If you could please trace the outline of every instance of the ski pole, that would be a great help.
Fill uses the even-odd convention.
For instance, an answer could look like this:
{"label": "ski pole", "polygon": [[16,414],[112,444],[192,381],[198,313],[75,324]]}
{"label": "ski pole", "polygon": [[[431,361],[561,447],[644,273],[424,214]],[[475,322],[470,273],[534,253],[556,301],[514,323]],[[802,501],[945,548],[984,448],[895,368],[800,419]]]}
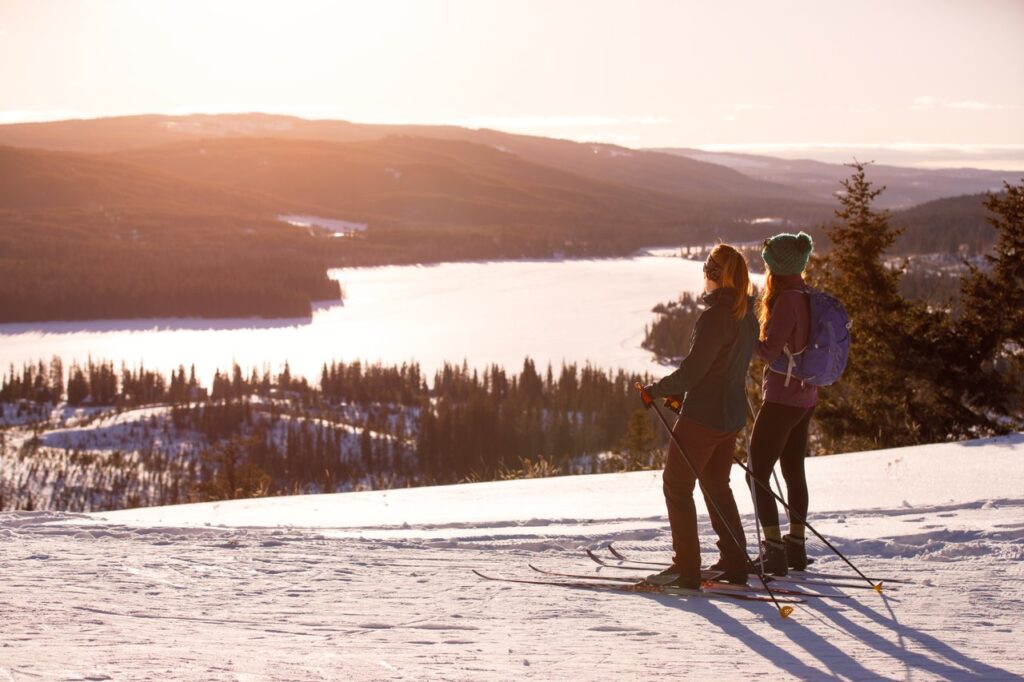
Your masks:
{"label": "ski pole", "polygon": [[[757,507],[756,494],[756,490],[752,479],[748,481],[748,486],[755,512],[754,516],[758,547],[762,546],[762,536],[760,520],[756,512]],[[750,461],[750,446],[752,434],[752,427],[746,430],[745,438],[746,442],[746,450],[748,461]],[[762,552],[760,556],[760,568],[762,573],[764,573],[764,553]],[[747,399],[748,405],[748,409],[752,409],[748,393]]]}
{"label": "ski pole", "polygon": [[646,409],[653,407],[656,414],[678,449],[698,484],[702,492],[713,507],[715,512],[723,519],[723,524],[726,528],[733,542],[743,553],[749,566],[754,568],[764,588],[770,596],[781,617],[786,619],[792,612],[794,607],[780,605],[774,593],[768,585],[763,573],[756,571],[756,567],[746,550],[735,534],[733,530],[725,520],[727,518],[721,511],[714,497],[708,494],[702,482],[698,473],[686,454],[678,438],[674,433],[660,410],[655,403],[653,398],[647,393],[642,384],[638,381],[634,385],[640,392],[642,401]]}
{"label": "ski pole", "polygon": [[[754,515],[758,546],[762,546],[762,535],[760,518],[757,512],[758,507],[754,480],[752,476],[748,476],[748,487],[755,513]],[[746,433],[746,451],[748,463],[753,461],[750,446],[752,436],[753,424],[749,429],[745,429]],[[749,414],[753,417],[754,412],[748,391],[747,396],[747,401]],[[762,573],[765,570],[764,553],[762,552],[760,556],[760,566]],[[782,490],[776,476],[776,486],[781,494]],[[787,508],[787,518],[789,518],[789,512]],[[748,386],[750,378],[748,374]]]}
{"label": "ski pole", "polygon": [[[882,593],[883,581],[874,582],[861,571],[840,551],[820,533],[805,519],[803,521],[805,528],[809,530],[848,565],[878,593]],[[751,469],[738,458],[734,456],[734,461],[747,473],[749,479],[768,492],[784,507],[788,516],[792,520],[791,508],[788,503],[782,496],[771,489],[770,485],[756,479]],[[754,498],[755,510],[755,516],[757,515],[756,500]],[[752,408],[748,401],[748,407]]]}
{"label": "ski pole", "polygon": [[[756,492],[752,478],[749,483],[749,490],[755,511],[755,524],[758,546],[762,546],[762,536],[760,520],[756,512],[757,507]],[[764,552],[760,556],[760,567],[762,574],[764,571]],[[749,445],[748,447],[748,459],[749,457]]]}

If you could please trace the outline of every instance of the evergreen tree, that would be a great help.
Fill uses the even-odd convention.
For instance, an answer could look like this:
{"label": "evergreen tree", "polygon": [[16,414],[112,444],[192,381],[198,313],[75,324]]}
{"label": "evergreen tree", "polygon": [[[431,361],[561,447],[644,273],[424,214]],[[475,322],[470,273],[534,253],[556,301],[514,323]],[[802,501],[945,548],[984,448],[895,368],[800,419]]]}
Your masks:
{"label": "evergreen tree", "polygon": [[1018,185],[1004,184],[1004,192],[989,194],[984,203],[989,212],[988,222],[998,232],[994,252],[986,256],[991,267],[987,273],[973,266],[963,279],[961,290],[964,302],[964,314],[956,326],[956,343],[965,365],[964,379],[969,391],[968,399],[982,409],[1004,413],[1015,413],[1018,424],[1021,418],[1021,401],[1024,396],[1024,358],[1021,353],[1024,348],[1024,180]]}
{"label": "evergreen tree", "polygon": [[73,363],[69,372],[69,378],[67,386],[67,395],[68,403],[72,405],[81,405],[89,395],[89,383],[81,367],[77,363]]}
{"label": "evergreen tree", "polygon": [[624,459],[625,470],[630,471],[644,468],[649,465],[649,460],[657,448],[656,437],[656,432],[651,422],[651,418],[645,409],[636,409],[630,414],[625,432],[619,445],[620,450]]}
{"label": "evergreen tree", "polygon": [[247,460],[247,453],[257,444],[253,441],[237,436],[202,453],[200,459],[204,474],[203,478],[193,491],[193,495],[198,501],[251,498],[266,496],[271,482],[269,475]]}
{"label": "evergreen tree", "polygon": [[852,341],[848,366],[841,382],[823,391],[816,416],[825,434],[842,447],[861,447],[868,449],[907,443],[906,417],[909,398],[904,378],[899,371],[903,322],[910,309],[898,292],[899,270],[885,266],[884,255],[900,233],[890,225],[888,211],[874,211],[871,203],[885,188],[874,189],[865,176],[865,164],[854,162],[852,176],[842,182],[845,191],[839,195],[840,209],[836,211],[837,222],[824,230],[834,246],[831,252],[816,262],[812,269],[813,283],[841,299],[850,317]]}
{"label": "evergreen tree", "polygon": [[905,300],[898,291],[902,268],[886,262],[886,252],[900,233],[889,224],[889,213],[872,209],[872,202],[885,188],[875,189],[865,177],[865,164],[853,163],[854,174],[845,181],[836,223],[825,230],[833,243],[833,250],[812,267],[814,284],[838,296],[850,314],[852,343],[848,367],[841,382],[822,391],[817,415],[828,449],[866,449],[934,442],[989,434],[1002,430],[999,420],[1015,387],[1011,375],[997,366],[996,357],[1005,353],[1004,341],[1013,339],[1014,320],[1021,306],[1020,194],[1007,194],[1006,200],[991,197],[990,204],[1000,217],[992,222],[1002,234],[991,277],[974,270],[963,288],[968,302],[966,316],[957,322],[948,309],[932,309],[921,303]]}

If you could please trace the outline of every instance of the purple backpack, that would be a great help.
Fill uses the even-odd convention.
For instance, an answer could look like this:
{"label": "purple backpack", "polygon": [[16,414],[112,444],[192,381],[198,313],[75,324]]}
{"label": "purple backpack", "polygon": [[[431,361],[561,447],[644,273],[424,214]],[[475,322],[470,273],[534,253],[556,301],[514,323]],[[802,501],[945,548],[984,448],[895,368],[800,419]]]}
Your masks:
{"label": "purple backpack", "polygon": [[770,370],[786,375],[786,386],[793,377],[805,383],[817,386],[828,386],[837,381],[845,369],[849,355],[851,322],[842,304],[835,298],[821,291],[807,290],[810,307],[810,323],[807,347],[795,353],[784,347],[784,354],[771,363]]}

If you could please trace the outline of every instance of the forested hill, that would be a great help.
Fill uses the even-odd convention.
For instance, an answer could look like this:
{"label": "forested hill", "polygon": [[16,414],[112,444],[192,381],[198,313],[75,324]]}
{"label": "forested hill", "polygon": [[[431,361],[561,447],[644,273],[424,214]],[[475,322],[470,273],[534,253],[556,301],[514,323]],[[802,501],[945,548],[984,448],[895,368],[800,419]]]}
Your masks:
{"label": "forested hill", "polygon": [[197,141],[120,153],[114,157],[152,169],[301,203],[339,217],[364,220],[372,225],[460,227],[520,226],[525,229],[544,226],[585,239],[587,231],[607,226],[652,225],[682,222],[681,216],[695,210],[695,205],[672,196],[599,181],[529,162],[491,147],[457,141],[422,138],[391,137],[380,140],[342,144],[317,141],[262,138]]}
{"label": "forested hill", "polygon": [[997,232],[987,221],[988,214],[983,204],[986,194],[976,194],[941,199],[929,202],[907,209],[892,213],[892,224],[905,230],[893,246],[893,252],[902,255],[936,253],[961,253],[978,254],[987,252],[995,242]]}
{"label": "forested hill", "polygon": [[0,125],[0,144],[81,152],[115,152],[188,141],[266,137],[285,140],[315,140],[338,143],[373,141],[396,136],[462,141],[493,147],[523,160],[597,180],[661,192],[681,198],[718,203],[726,201],[752,209],[751,199],[761,202],[760,207],[796,211],[812,210],[814,218],[822,214],[811,208],[832,201],[784,184],[756,179],[721,165],[649,150],[635,150],[609,144],[581,143],[564,140],[450,126],[360,124],[334,120],[308,120],[296,117],[262,114],[226,114],[177,116],[146,115],[70,121]]}
{"label": "forested hill", "polygon": [[[97,154],[0,146],[0,167],[4,180],[0,195],[0,263],[8,276],[0,284],[0,322],[167,316],[309,316],[312,301],[339,298],[338,286],[326,278],[327,267],[527,257],[623,256],[645,245],[750,238],[760,233],[752,221],[768,199],[745,195],[742,181],[735,188],[697,189],[680,184],[680,192],[668,193],[543,165],[496,146],[449,139],[395,136],[345,143],[303,139],[223,137]],[[322,231],[299,229],[279,219],[287,213],[365,224],[369,228],[354,238],[336,239]],[[780,211],[792,209],[791,218],[827,215],[827,205],[778,198]]]}
{"label": "forested hill", "polygon": [[168,316],[231,317],[261,315],[288,317],[309,316],[312,300],[339,299],[339,285],[326,277],[327,262],[314,241],[283,229],[271,217],[277,209],[294,210],[302,207],[247,191],[192,180],[93,155],[0,147],[0,271],[0,322]]}

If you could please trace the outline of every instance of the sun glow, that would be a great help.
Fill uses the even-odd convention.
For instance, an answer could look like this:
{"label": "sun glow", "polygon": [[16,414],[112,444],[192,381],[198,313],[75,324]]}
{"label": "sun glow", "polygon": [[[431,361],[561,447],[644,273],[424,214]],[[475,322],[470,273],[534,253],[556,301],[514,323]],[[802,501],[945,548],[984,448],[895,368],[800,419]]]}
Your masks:
{"label": "sun glow", "polygon": [[[450,124],[647,147],[741,144],[783,139],[801,143],[832,139],[862,146],[870,140],[919,140],[933,144],[1021,143],[1020,112],[1024,106],[1024,79],[1016,78],[1013,65],[1024,63],[1024,3],[949,3],[938,13],[924,0],[894,4],[871,0],[853,5],[741,2],[722,7],[709,3],[651,2],[635,8],[609,1],[410,0],[269,2],[171,0],[97,0],[78,3],[5,3],[0,11],[0,62],[22,66],[0,70],[0,123],[146,113],[276,113],[367,122]],[[848,54],[862,54],[861,68],[873,77],[845,88],[835,77],[849,68]]]}

